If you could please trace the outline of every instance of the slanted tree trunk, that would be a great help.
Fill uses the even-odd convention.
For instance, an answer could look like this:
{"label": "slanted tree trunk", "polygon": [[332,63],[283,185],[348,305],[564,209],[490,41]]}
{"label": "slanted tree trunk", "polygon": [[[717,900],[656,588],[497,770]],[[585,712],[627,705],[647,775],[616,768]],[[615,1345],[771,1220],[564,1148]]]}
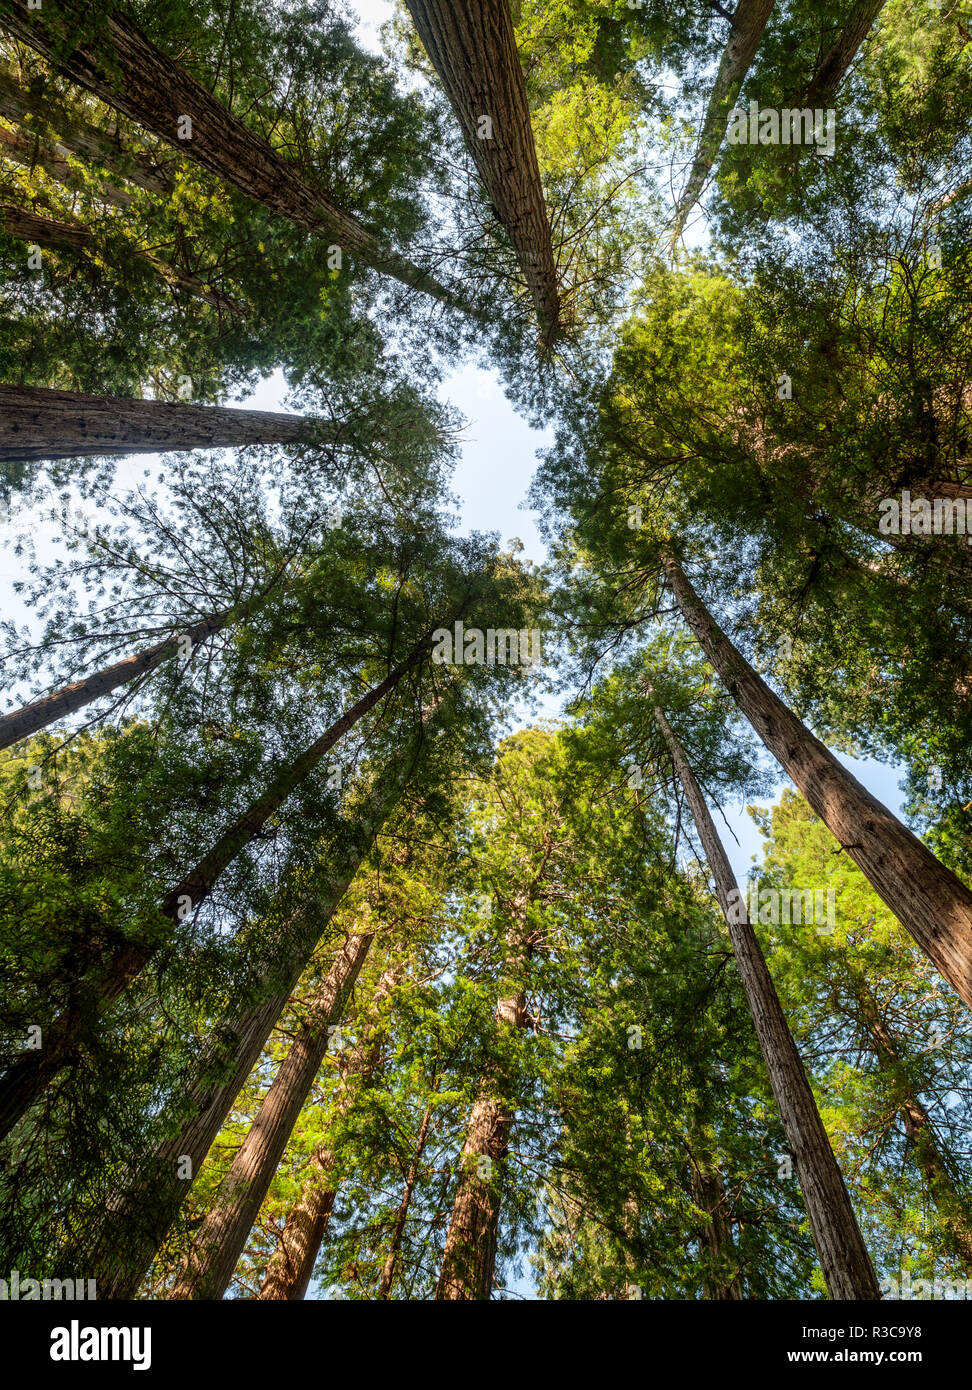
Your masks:
{"label": "slanted tree trunk", "polygon": [[689,1149],[690,1179],[695,1202],[706,1218],[700,1234],[700,1243],[705,1253],[706,1272],[703,1278],[704,1297],[710,1301],[740,1301],[743,1296],[726,1190],[718,1165],[709,1154]]}
{"label": "slanted tree trunk", "polygon": [[[481,1078],[478,1095],[471,1112],[460,1161],[460,1172],[435,1297],[437,1301],[489,1300],[493,1285],[502,1194],[503,1168],[508,1155],[509,1135],[514,1117],[507,1097],[511,1079],[491,1069]],[[510,975],[520,986],[513,997],[497,1001],[496,1017],[502,1027],[524,1030],[528,1023],[525,988],[531,945],[527,932],[527,895],[521,891],[512,898],[507,964]]]}
{"label": "slanted tree trunk", "polygon": [[418,1179],[419,1168],[427,1139],[433,1109],[431,1101],[426,1108],[416,1141],[416,1145],[408,1170],[402,1197],[397,1212],[390,1238],[388,1250],[376,1296],[379,1300],[387,1300],[394,1280],[398,1255],[412,1196]]}
{"label": "slanted tree trunk", "polygon": [[465,0],[461,5],[442,0],[405,0],[418,33],[448,97],[497,218],[509,236],[534,303],[543,339],[549,345],[560,326],[559,290],[549,222],[541,182],[522,67],[517,50],[508,0]]}
{"label": "slanted tree trunk", "polygon": [[[98,248],[99,240],[95,233],[79,223],[61,221],[45,217],[23,208],[10,205],[0,205],[0,223],[9,234],[28,243],[53,250],[86,254]],[[136,261],[151,268],[153,272],[170,286],[185,290],[227,314],[239,314],[240,306],[224,294],[211,288],[195,277],[145,251],[126,245],[125,250],[130,252]]]}
{"label": "slanted tree trunk", "polygon": [[[17,162],[30,168],[38,166],[58,182],[75,189],[83,185],[83,181],[66,156],[68,152],[63,146],[55,146],[37,137],[30,138],[0,125],[0,146],[5,154]],[[99,191],[100,197],[106,202],[122,210],[129,209],[132,200],[130,194],[113,184],[103,183]]]}
{"label": "slanted tree trunk", "polygon": [[[457,297],[425,271],[384,246],[355,218],[336,207],[322,190],[307,180],[303,174],[116,11],[106,19],[100,12],[88,27],[106,35],[104,50],[82,40],[72,52],[62,53],[56,26],[46,28],[49,10],[31,11],[26,0],[5,0],[0,22],[14,36],[42,54],[64,75],[176,148],[224,182],[296,224],[327,237],[352,256],[407,285],[457,307]],[[89,0],[48,0],[49,7],[79,34],[85,31],[87,16],[96,14]]]}
{"label": "slanted tree trunk", "polygon": [[327,421],[290,414],[105,395],[93,395],[34,386],[0,385],[0,462],[37,461],[88,456],[121,456],[135,453],[237,447],[259,444],[286,444],[315,441],[328,442],[334,431]]}
{"label": "slanted tree trunk", "polygon": [[[268,1263],[264,1279],[257,1295],[258,1300],[304,1300],[337,1194],[337,1167],[334,1151],[323,1146],[317,1149],[310,1162],[308,1178],[298,1199],[286,1217],[277,1249]],[[334,1105],[333,1120],[338,1120],[353,1108],[363,1088],[369,1085],[380,1058],[380,1038],[377,1032],[380,1009],[401,977],[402,964],[398,962],[384,972],[375,990],[364,1024],[363,1032],[343,1066],[340,1090]]]}
{"label": "slanted tree trunk", "polygon": [[749,920],[744,899],[738,887],[697,780],[663,711],[657,706],[653,711],[687,800],[711,871],[776,1101],[795,1164],[823,1274],[831,1299],[880,1300],[879,1286],[844,1183],[766,963]]}
{"label": "slanted tree trunk", "polygon": [[171,191],[172,182],[166,171],[144,154],[133,150],[118,136],[73,118],[32,85],[22,85],[11,72],[0,72],[0,115],[33,134],[32,124],[38,122],[56,132],[57,143],[68,151],[102,165],[115,174],[152,193],[164,195]]}
{"label": "slanted tree trunk", "polygon": [[810,804],[877,893],[962,999],[972,1007],[972,893],[923,843],[857,781],[764,682],[738,652],[708,612],[670,550],[663,553],[664,570],[686,621],[743,714]]}
{"label": "slanted tree trunk", "polygon": [[[182,920],[207,898],[220,875],[257,834],[300,782],[315,768],[334,745],[371,709],[394,690],[405,674],[425,656],[429,644],[421,643],[409,657],[353,705],[306,750],[278,773],[263,797],[249,807],[220,837],[214,846],[178,884],[167,893],[160,906],[161,915],[174,923]],[[62,1014],[43,1030],[43,1047],[22,1053],[0,1080],[0,1138],[7,1134],[71,1058],[74,1046],[74,1012]],[[91,1006],[101,1014],[145,967],[159,945],[131,940],[108,955],[100,972]]]}
{"label": "slanted tree trunk", "polygon": [[755,56],[774,5],[774,0],[737,0],[727,43],[721,58],[698,139],[696,152],[688,178],[677,204],[671,243],[672,249],[681,235],[689,214],[697,202],[721,145],[729,115],[743,82]]}
{"label": "slanted tree trunk", "polygon": [[309,1096],[331,1038],[331,1029],[341,1020],[348,997],[371,946],[374,934],[370,932],[352,936],[340,951],[259,1108],[192,1246],[191,1252],[168,1297],[175,1299],[221,1299],[226,1290],[297,1120]]}
{"label": "slanted tree trunk", "polygon": [[885,0],[858,0],[851,9],[846,22],[836,41],[824,57],[797,105],[815,107],[822,106],[833,98],[844,79],[853,61],[885,4]]}

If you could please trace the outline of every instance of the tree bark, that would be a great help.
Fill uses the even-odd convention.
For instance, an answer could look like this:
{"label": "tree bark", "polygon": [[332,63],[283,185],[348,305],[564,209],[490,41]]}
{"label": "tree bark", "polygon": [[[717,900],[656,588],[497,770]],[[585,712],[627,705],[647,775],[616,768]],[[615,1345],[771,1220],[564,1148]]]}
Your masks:
{"label": "tree bark", "polygon": [[352,936],[341,950],[263,1101],[200,1230],[188,1258],[169,1295],[171,1299],[222,1299],[298,1118],[308,1098],[330,1042],[332,1027],[342,1019],[346,1002],[375,936],[370,932]]}
{"label": "tree bark", "polygon": [[885,0],[859,0],[853,6],[838,38],[821,62],[797,105],[820,106],[831,100],[844,80],[853,61],[885,4]]}
{"label": "tree bark", "polygon": [[100,164],[118,176],[152,193],[164,195],[171,191],[172,182],[167,173],[148,157],[129,148],[120,137],[74,119],[32,87],[22,85],[11,72],[0,72],[0,115],[32,133],[31,121],[39,121],[56,131],[57,144],[74,154]]}
{"label": "tree bark", "polygon": [[[535,307],[543,339],[548,347],[560,328],[560,297],[549,221],[543,194],[522,67],[519,58],[508,0],[467,0],[461,5],[442,0],[406,0],[413,22],[448,97],[495,214],[509,236]],[[483,118],[491,120],[491,129],[484,139]]]}
{"label": "tree bark", "polygon": [[[317,1149],[310,1163],[310,1174],[297,1201],[286,1218],[277,1249],[270,1261],[257,1296],[259,1300],[301,1301],[305,1298],[327,1225],[337,1196],[335,1155],[331,1149],[322,1146]],[[377,986],[368,1011],[364,1034],[355,1045],[342,1072],[341,1086],[334,1107],[333,1120],[339,1119],[352,1109],[363,1087],[369,1085],[380,1058],[380,1045],[375,1033],[380,1009],[401,977],[400,961],[384,972]]]}
{"label": "tree bark", "polygon": [[704,1297],[709,1301],[742,1301],[743,1294],[725,1187],[717,1163],[703,1153],[689,1150],[690,1177],[695,1202],[707,1219],[700,1233],[700,1245],[705,1253],[706,1273],[703,1278]]}
{"label": "tree bark", "polygon": [[722,142],[729,114],[756,53],[774,6],[774,0],[737,0],[727,43],[721,58],[698,139],[696,154],[686,183],[677,204],[671,243],[673,249],[681,234],[688,216],[698,199]]}
{"label": "tree bark", "polygon": [[705,607],[670,551],[664,552],[663,565],[683,616],[742,713],[880,897],[964,1001],[972,1007],[972,893],[926,846],[857,781],[769,688],[727,638]]}
{"label": "tree bark", "polygon": [[[406,673],[425,655],[428,645],[423,643],[382,681],[347,710],[306,751],[280,771],[263,797],[248,808],[220,837],[216,844],[162,900],[160,914],[176,924],[206,900],[220,875],[257,834],[295,788],[357,721],[394,689]],[[43,1031],[43,1048],[22,1053],[0,1080],[0,1138],[6,1135],[67,1063],[74,1047],[74,1020],[71,1014],[61,1014]],[[141,971],[159,947],[142,942],[128,942],[106,958],[94,1007],[103,1013]]]}
{"label": "tree bark", "polygon": [[682,785],[710,867],[775,1098],[797,1170],[814,1241],[831,1299],[880,1300],[879,1286],[844,1183],[777,994],[733,874],[697,780],[663,711],[655,706],[654,714]]}
{"label": "tree bark", "polygon": [[[99,240],[94,232],[79,223],[62,221],[41,216],[24,208],[10,205],[0,205],[0,223],[10,236],[53,250],[84,254],[98,249]],[[229,297],[211,288],[198,279],[145,251],[126,244],[127,249],[137,261],[150,267],[153,272],[170,286],[186,290],[227,315],[239,314],[240,306]]]}
{"label": "tree bark", "polygon": [[114,396],[93,395],[34,386],[0,385],[0,462],[34,461],[91,456],[121,456],[138,453],[237,447],[258,444],[286,444],[317,440],[326,443],[333,432],[327,421],[290,414]]}
{"label": "tree bark", "polygon": [[[380,245],[375,236],[353,217],[335,206],[321,189],[309,183],[299,171],[117,12],[105,21],[86,0],[49,0],[47,9],[30,11],[26,0],[6,0],[0,22],[13,35],[46,57],[58,71],[179,150],[224,182],[303,228],[329,237],[345,251],[404,284],[454,306],[462,307],[455,295],[418,266]],[[71,53],[61,53],[56,21],[48,27],[50,10],[78,35],[88,25],[93,31],[106,30],[107,42],[104,52],[82,39]],[[180,128],[187,131],[186,118],[191,122],[191,138],[180,139]]]}

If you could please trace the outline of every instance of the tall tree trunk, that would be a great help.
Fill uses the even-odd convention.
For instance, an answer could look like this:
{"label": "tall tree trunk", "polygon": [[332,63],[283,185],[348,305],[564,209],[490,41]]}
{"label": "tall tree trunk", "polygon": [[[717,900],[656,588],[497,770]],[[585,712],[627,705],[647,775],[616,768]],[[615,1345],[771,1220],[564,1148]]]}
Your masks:
{"label": "tall tree trunk", "polygon": [[[422,269],[379,243],[375,236],[350,215],[337,208],[323,192],[185,71],[116,11],[107,19],[86,0],[48,0],[44,11],[30,11],[27,0],[5,0],[0,23],[18,39],[40,52],[57,70],[139,124],[176,147],[222,181],[298,225],[331,238],[343,250],[413,289],[418,289],[442,301],[461,308],[455,295]],[[107,34],[104,50],[82,40],[72,52],[62,53],[55,24],[49,31],[45,21],[53,10],[78,35],[87,28]],[[179,132],[191,129],[191,138],[181,139]]]}
{"label": "tall tree trunk", "polygon": [[[509,1079],[492,1068],[480,1079],[479,1093],[471,1111],[460,1161],[460,1172],[435,1297],[437,1301],[489,1300],[492,1292],[502,1194],[502,1169],[508,1154],[509,1134],[514,1117],[508,1101]],[[511,901],[511,922],[509,934],[508,967],[518,986],[515,996],[497,1001],[496,1016],[501,1026],[523,1030],[528,1024],[525,984],[531,948],[527,930],[527,894],[520,892]]]}
{"label": "tall tree trunk", "polygon": [[[337,1165],[333,1149],[320,1146],[309,1163],[309,1175],[298,1199],[287,1215],[277,1249],[268,1263],[264,1279],[257,1295],[258,1300],[304,1300],[337,1193]],[[382,1053],[378,1033],[380,1009],[401,977],[403,966],[398,961],[381,976],[368,1010],[363,1032],[342,1068],[342,1080],[332,1115],[335,1121],[350,1112],[364,1087],[369,1085]]]}
{"label": "tall tree trunk", "polygon": [[298,1118],[308,1098],[330,1042],[332,1028],[343,1017],[345,1004],[370,948],[374,933],[353,935],[343,947],[262,1102],[194,1242],[188,1258],[169,1295],[172,1299],[220,1299],[224,1295]]}
{"label": "tall tree trunk", "polygon": [[497,218],[509,236],[534,303],[544,342],[549,345],[560,326],[560,300],[550,227],[541,182],[522,67],[519,58],[508,0],[465,0],[461,5],[442,0],[405,0],[418,33],[448,97]]}
{"label": "tall tree trunk", "polygon": [[[210,1148],[223,1127],[242,1086],[252,1070],[325,929],[386,819],[391,815],[411,777],[422,750],[426,726],[433,710],[402,754],[379,778],[359,823],[366,834],[352,834],[327,851],[323,866],[307,888],[301,887],[302,901],[310,903],[300,927],[287,920],[278,951],[266,952],[252,991],[256,999],[229,1028],[216,1028],[183,1088],[189,1099],[189,1116],[177,1123],[174,1135],[165,1141],[120,1184],[103,1217],[75,1259],[65,1262],[91,1271],[102,1298],[134,1299]],[[188,1175],[179,1174],[181,1160],[188,1159]]]}
{"label": "tall tree trunk", "polygon": [[[0,149],[13,160],[32,169],[37,165],[57,181],[73,189],[84,186],[84,181],[66,157],[68,151],[62,146],[56,146],[35,136],[31,138],[0,125]],[[117,186],[104,182],[99,189],[99,196],[106,202],[122,210],[127,210],[131,204],[131,195]]]}
{"label": "tall tree trunk", "polygon": [[327,442],[334,432],[328,422],[297,415],[105,395],[93,395],[34,386],[0,385],[0,462],[37,461],[88,456],[121,456],[135,453],[237,447],[258,444],[284,444],[311,441]]}
{"label": "tall tree trunk", "polygon": [[0,72],[0,115],[33,134],[33,123],[38,122],[56,132],[57,143],[72,153],[100,164],[115,174],[152,193],[164,195],[171,191],[172,181],[167,172],[158,166],[148,155],[132,150],[119,136],[82,122],[66,113],[63,107],[54,103],[33,85],[22,85],[12,72]]}
{"label": "tall tree trunk", "polygon": [[749,920],[745,905],[697,780],[663,711],[655,706],[654,714],[683,788],[711,870],[775,1098],[794,1160],[823,1274],[831,1299],[880,1300],[879,1286],[844,1183],[766,963]]}
{"label": "tall tree trunk", "polygon": [[[12,236],[48,249],[86,254],[99,248],[99,239],[91,230],[79,223],[61,221],[45,217],[23,208],[6,204],[0,206],[0,225]],[[145,265],[170,286],[186,290],[226,314],[239,314],[241,306],[224,294],[211,288],[195,277],[143,250],[125,244],[125,249],[140,263]]]}
{"label": "tall tree trunk", "polygon": [[663,562],[668,579],[688,625],[737,704],[765,744],[874,889],[963,1000],[972,1007],[972,893],[926,846],[856,780],[773,692],[735,648],[706,609],[671,552],[663,552]]}
{"label": "tall tree trunk", "polygon": [[721,58],[698,139],[696,154],[687,180],[677,204],[671,243],[673,249],[683,231],[687,218],[699,197],[722,142],[729,114],[756,53],[774,6],[774,0],[737,0],[727,43]]}
{"label": "tall tree trunk", "polygon": [[[412,1197],[417,1182],[419,1170],[433,1111],[431,1100],[426,1108],[416,1141],[416,1145],[408,1170],[402,1197],[397,1212],[391,1235],[387,1254],[376,1295],[379,1300],[387,1300],[393,1283],[398,1255]],[[433,1092],[437,1087],[433,1083]]]}
{"label": "tall tree trunk", "polygon": [[[162,900],[160,913],[174,923],[183,919],[207,898],[220,875],[257,834],[295,788],[358,721],[396,687],[405,674],[419,662],[428,650],[428,643],[419,644],[410,657],[346,711],[307,750],[280,771],[264,795],[249,807],[220,837],[216,844]],[[0,1080],[0,1138],[8,1133],[70,1059],[74,1048],[75,1019],[73,1011],[59,1015],[43,1032],[43,1047],[22,1053]],[[104,1011],[142,970],[159,945],[131,940],[107,956],[99,977],[94,1006],[99,1013]]]}
{"label": "tall tree trunk", "polygon": [[854,59],[885,4],[885,0],[858,0],[851,9],[846,22],[836,41],[824,57],[797,105],[815,107],[824,105],[832,99],[845,78]]}
{"label": "tall tree trunk", "polygon": [[706,1219],[700,1234],[700,1244],[705,1253],[706,1272],[703,1278],[704,1297],[710,1301],[739,1301],[743,1299],[742,1287],[728,1207],[728,1198],[718,1164],[709,1154],[689,1149],[690,1176],[694,1199]]}

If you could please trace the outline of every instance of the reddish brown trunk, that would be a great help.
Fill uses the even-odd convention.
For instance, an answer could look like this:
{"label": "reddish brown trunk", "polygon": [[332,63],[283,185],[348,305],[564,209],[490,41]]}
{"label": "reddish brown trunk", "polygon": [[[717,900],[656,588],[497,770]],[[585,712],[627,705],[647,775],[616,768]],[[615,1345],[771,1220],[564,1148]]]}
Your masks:
{"label": "reddish brown trunk", "polygon": [[695,1203],[706,1217],[700,1235],[700,1243],[705,1252],[706,1272],[703,1281],[704,1297],[710,1301],[740,1301],[743,1296],[727,1195],[718,1165],[702,1153],[697,1154],[690,1151],[689,1160],[691,1181]]}
{"label": "reddish brown trunk", "polygon": [[124,397],[95,395],[33,386],[0,385],[0,461],[34,461],[91,456],[120,456],[138,453],[237,447],[256,444],[295,443],[312,440],[327,441],[333,432],[325,422],[298,415]]}
{"label": "reddish brown trunk", "polygon": [[885,4],[885,0],[860,0],[852,8],[846,23],[837,40],[822,60],[798,105],[820,106],[832,99],[843,81],[854,59]]}
{"label": "reddish brown trunk", "polygon": [[774,1094],[795,1164],[823,1274],[831,1299],[880,1300],[878,1282],[802,1064],[728,860],[697,781],[681,747],[662,710],[656,707],[654,712],[688,802],[711,871]]}
{"label": "reddish brown trunk", "polygon": [[[457,304],[453,294],[420,268],[383,246],[354,218],[336,207],[322,190],[309,183],[300,172],[116,11],[107,20],[84,0],[48,0],[43,11],[30,11],[26,0],[7,0],[0,21],[12,34],[50,60],[57,70],[165,141],[250,198],[300,226],[329,237],[351,255],[410,286],[448,303]],[[104,50],[81,40],[73,51],[64,53],[58,39],[58,18],[76,33],[106,33]],[[180,129],[188,132],[191,121],[191,138],[180,139]],[[52,11],[57,17],[48,30]]]}
{"label": "reddish brown trunk", "polygon": [[346,1001],[372,944],[373,932],[352,936],[340,952],[264,1099],[201,1228],[186,1263],[168,1296],[174,1299],[219,1299],[224,1295],[297,1120],[307,1100],[326,1053],[334,1026],[343,1017]]}
{"label": "reddish brown trunk", "polygon": [[[534,303],[544,341],[549,345],[560,326],[559,290],[550,229],[539,172],[526,91],[508,0],[466,0],[460,5],[441,0],[405,0],[420,37],[448,97],[497,218],[509,236]],[[482,125],[487,118],[492,128]]]}
{"label": "reddish brown trunk", "polygon": [[663,565],[684,617],[738,706],[768,748],[884,902],[965,1002],[972,1006],[972,892],[848,772],[752,669],[717,625],[672,555],[666,552]]}

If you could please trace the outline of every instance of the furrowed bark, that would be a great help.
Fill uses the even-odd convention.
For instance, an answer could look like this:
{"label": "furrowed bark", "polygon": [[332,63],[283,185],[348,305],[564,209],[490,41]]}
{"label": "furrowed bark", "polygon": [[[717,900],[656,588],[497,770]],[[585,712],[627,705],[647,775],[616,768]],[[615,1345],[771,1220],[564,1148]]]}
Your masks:
{"label": "furrowed bark", "polygon": [[[189,873],[161,900],[160,913],[174,924],[196,909],[208,896],[222,872],[252,840],[305,776],[319,763],[328,751],[372,708],[396,687],[405,674],[427,653],[424,643],[403,663],[351,707],[302,754],[279,773],[264,796],[245,811]],[[0,1138],[8,1133],[68,1061],[72,1053],[75,1025],[73,1017],[63,1013],[43,1030],[43,1048],[21,1054],[0,1080]],[[142,942],[130,942],[114,951],[105,962],[95,1007],[103,1014],[151,959],[158,947]]]}
{"label": "furrowed bark", "polygon": [[326,422],[298,415],[105,395],[93,395],[34,386],[0,385],[0,462],[39,461],[90,456],[122,456],[137,453],[239,447],[256,444],[283,444],[317,440],[325,443],[333,432]]}
{"label": "furrowed bark", "polygon": [[[509,236],[534,303],[543,339],[548,346],[560,329],[560,300],[550,227],[541,182],[522,67],[517,50],[508,0],[467,0],[461,5],[442,0],[405,0],[413,22],[456,115],[467,146],[498,219]],[[483,117],[491,121],[491,132],[484,137]]]}
{"label": "furrowed bark", "polygon": [[774,5],[774,0],[737,0],[727,43],[721,58],[698,139],[697,150],[687,181],[677,203],[674,228],[670,244],[673,249],[683,230],[688,216],[698,199],[721,145],[730,112],[757,51]]}
{"label": "furrowed bark", "polygon": [[[48,0],[42,11],[29,11],[26,0],[3,0],[0,25],[51,61],[59,72],[173,146],[218,178],[301,227],[330,238],[342,249],[383,273],[454,307],[463,307],[456,296],[424,270],[384,246],[362,224],[330,202],[325,192],[305,179],[300,172],[120,14],[100,18],[89,0]],[[58,20],[77,34],[88,28],[107,32],[104,53],[83,38],[70,54],[59,53]],[[191,122],[191,138],[180,139],[179,130],[187,131],[186,118]]]}
{"label": "furrowed bark", "polygon": [[296,1122],[318,1074],[331,1037],[331,1028],[343,1017],[346,1001],[370,948],[375,933],[352,935],[339,954],[263,1101],[200,1230],[188,1259],[168,1296],[173,1299],[219,1299],[224,1295]]}
{"label": "furrowed bark", "polygon": [[63,108],[48,99],[34,87],[22,85],[11,72],[0,72],[0,116],[15,123],[33,135],[32,122],[38,121],[55,131],[57,144],[74,154],[102,165],[115,174],[152,193],[164,195],[171,191],[172,182],[167,173],[145,155],[133,150],[118,136],[84,123],[66,114]]}
{"label": "furrowed bark", "polygon": [[703,1279],[703,1290],[705,1298],[710,1301],[740,1301],[743,1296],[731,1223],[728,1212],[728,1199],[723,1180],[717,1164],[706,1154],[689,1151],[690,1176],[694,1200],[707,1219],[700,1233],[700,1245],[705,1249],[707,1269]]}
{"label": "furrowed bark", "polygon": [[657,706],[653,711],[687,800],[714,880],[718,899],[726,919],[730,939],[785,1132],[794,1159],[814,1241],[831,1299],[880,1300],[879,1286],[844,1183],[766,963],[749,920],[746,907],[697,780],[663,711]]}
{"label": "furrowed bark", "polygon": [[[99,239],[92,231],[79,223],[66,222],[41,216],[24,208],[3,204],[0,208],[0,224],[11,236],[44,248],[87,255],[99,248]],[[126,246],[136,261],[151,268],[154,273],[172,287],[183,289],[227,314],[239,314],[240,306],[227,296],[211,288],[198,279],[145,251],[134,247]]]}
{"label": "furrowed bark", "polygon": [[667,577],[686,622],[743,714],[814,810],[881,898],[968,1006],[972,1006],[972,892],[909,830],[855,778],[772,691],[735,648],[707,610],[671,552],[663,552],[663,563]]}
{"label": "furrowed bark", "polygon": [[[277,1249],[269,1262],[257,1296],[259,1300],[301,1301],[305,1297],[337,1194],[338,1176],[335,1153],[322,1145],[315,1153],[309,1166],[309,1176],[298,1199],[286,1217]],[[398,963],[384,972],[377,986],[368,1010],[364,1036],[355,1045],[342,1069],[342,1081],[332,1117],[337,1121],[352,1109],[362,1089],[370,1084],[381,1055],[379,1038],[376,1034],[380,1009],[401,977],[402,966]]]}

